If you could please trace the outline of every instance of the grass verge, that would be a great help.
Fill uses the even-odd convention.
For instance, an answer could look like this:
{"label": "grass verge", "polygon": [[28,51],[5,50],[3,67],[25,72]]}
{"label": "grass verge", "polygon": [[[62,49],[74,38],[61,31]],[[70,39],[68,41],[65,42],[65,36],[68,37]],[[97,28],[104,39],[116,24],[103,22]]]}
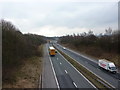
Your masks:
{"label": "grass verge", "polygon": [[[14,71],[15,81],[12,81],[12,83],[3,83],[2,89],[3,88],[38,88],[38,86],[40,83],[40,76],[42,72],[42,58],[43,60],[42,56],[34,56],[24,59],[22,64],[20,68],[16,68]],[[39,51],[43,52],[43,46],[39,46],[38,48],[38,52]],[[14,78],[13,76],[12,78]]]}
{"label": "grass verge", "polygon": [[83,46],[75,47],[74,45],[70,44],[60,44],[62,45],[77,52],[91,58],[94,58],[96,60],[102,59],[106,59],[110,61],[115,63],[119,68],[120,66],[120,62],[119,59],[120,61],[120,57],[119,53],[111,52],[107,52],[98,47],[92,46],[87,47],[89,46]]}
{"label": "grass verge", "polygon": [[[100,89],[104,89],[103,88],[107,90],[107,89],[111,88],[112,88],[112,87],[98,77],[96,75],[89,71],[77,62],[73,59],[61,51],[59,50],[55,47],[66,59],[67,60],[80,72],[89,80],[98,88]],[[103,83],[104,83],[104,84],[103,85]],[[107,86],[106,87],[106,85],[107,85]],[[108,88],[108,87],[109,87],[110,88]]]}

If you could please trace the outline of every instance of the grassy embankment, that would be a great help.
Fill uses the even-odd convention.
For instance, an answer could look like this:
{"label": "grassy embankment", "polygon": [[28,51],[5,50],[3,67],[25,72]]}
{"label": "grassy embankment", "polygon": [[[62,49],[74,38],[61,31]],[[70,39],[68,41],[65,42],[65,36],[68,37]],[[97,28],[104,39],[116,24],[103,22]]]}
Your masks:
{"label": "grassy embankment", "polygon": [[103,50],[97,47],[93,47],[89,46],[91,47],[83,46],[82,46],[78,48],[79,47],[76,48],[75,46],[68,44],[62,44],[62,45],[75,51],[88,57],[93,58],[96,60],[102,59],[106,59],[113,62],[119,67],[120,67],[120,60],[119,62],[120,58],[120,55],[117,53],[113,52],[109,53],[111,52],[106,52]]}
{"label": "grassy embankment", "polygon": [[75,50],[80,53],[85,54],[91,57],[96,58],[96,60],[100,59],[104,59],[103,58],[113,62],[118,66],[120,66],[120,48],[119,50],[120,46],[120,30],[113,30],[109,27],[108,29],[105,29],[105,33],[102,34],[102,33],[98,35],[95,35],[93,31],[89,30],[88,32],[78,33],[79,34],[68,35],[61,37],[60,36],[59,43],[60,43],[74,50]]}
{"label": "grassy embankment", "polygon": [[[94,74],[86,69],[86,68],[83,67],[82,65],[81,65],[72,58],[67,55],[61,51],[56,48],[78,71],[81,72],[87,79],[89,79],[97,88],[102,89],[104,88],[105,90],[107,90],[109,86],[110,88],[113,88],[98,77],[95,75]],[[100,83],[99,81],[101,81]],[[102,84],[101,82],[103,82]],[[104,83],[104,84],[103,84]]]}
{"label": "grassy embankment", "polygon": [[[14,71],[14,73],[13,72],[11,73],[15,75],[14,76],[13,78],[12,76],[13,80],[12,83],[5,83],[3,84],[3,88],[38,88],[38,85],[41,83],[39,82],[42,68],[42,56],[41,57],[37,56],[34,56],[27,58],[22,61],[24,61],[22,65],[18,68],[18,66]],[[42,45],[38,47],[38,51],[40,51],[42,55],[43,52],[43,45]],[[11,72],[9,72],[10,75]],[[7,81],[10,82],[12,81]]]}
{"label": "grassy embankment", "polygon": [[42,46],[45,42],[46,44],[46,38],[43,36],[41,36],[36,34],[32,34],[28,33],[29,34],[24,34],[10,22],[4,20],[0,20],[0,24],[2,25],[2,87],[5,88],[37,88],[38,84],[37,84],[39,79],[41,64],[43,51],[42,53]]}

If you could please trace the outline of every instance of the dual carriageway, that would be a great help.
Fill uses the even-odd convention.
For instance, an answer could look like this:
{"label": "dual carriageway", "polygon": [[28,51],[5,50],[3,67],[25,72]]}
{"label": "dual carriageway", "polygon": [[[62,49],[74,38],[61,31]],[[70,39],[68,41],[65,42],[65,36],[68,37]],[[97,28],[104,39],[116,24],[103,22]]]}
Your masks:
{"label": "dual carriageway", "polygon": [[[97,89],[95,85],[93,84],[81,73],[70,63],[58,52],[54,57],[50,57],[48,50],[49,46],[51,46],[50,44],[46,44],[44,48],[45,56],[44,66],[43,70],[42,79],[42,88],[74,88],[90,88]],[[96,75],[110,85],[114,88],[118,88],[120,83],[120,75],[119,73],[113,74],[109,72],[104,71],[106,70],[102,70],[98,67],[97,63],[97,60],[94,60],[80,54],[74,51],[67,48],[68,49],[64,49],[62,48],[64,47],[59,44],[54,44],[54,47],[66,54],[88,69],[88,70]]]}

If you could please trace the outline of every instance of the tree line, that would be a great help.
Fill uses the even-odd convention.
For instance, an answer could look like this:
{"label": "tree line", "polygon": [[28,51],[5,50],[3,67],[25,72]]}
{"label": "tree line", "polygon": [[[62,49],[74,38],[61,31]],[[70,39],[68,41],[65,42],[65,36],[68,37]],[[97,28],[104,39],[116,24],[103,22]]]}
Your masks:
{"label": "tree line", "polygon": [[86,32],[79,34],[68,35],[60,37],[60,38],[59,42],[63,44],[67,44],[75,46],[77,48],[79,48],[83,46],[90,47],[96,47],[102,49],[104,51],[108,52],[112,52],[119,53],[120,55],[120,49],[119,51],[120,45],[120,30],[117,30],[112,32],[112,30],[113,29],[109,28],[107,29],[106,29],[104,34],[95,35],[93,32],[93,31],[90,30],[90,31],[86,33]]}
{"label": "tree line", "polygon": [[[2,25],[2,61],[3,75],[4,75],[8,72],[9,69],[10,71],[14,70],[14,68],[18,67],[23,64],[22,63],[24,59],[22,58],[25,58],[35,56],[41,56],[42,54],[42,50],[41,52],[37,50],[39,45],[46,43],[46,38],[43,36],[38,35],[34,34],[22,34],[19,29],[15,27],[12,23],[4,20],[0,20],[0,24]],[[11,78],[8,77],[5,77],[5,75],[3,78],[3,82],[4,81]]]}

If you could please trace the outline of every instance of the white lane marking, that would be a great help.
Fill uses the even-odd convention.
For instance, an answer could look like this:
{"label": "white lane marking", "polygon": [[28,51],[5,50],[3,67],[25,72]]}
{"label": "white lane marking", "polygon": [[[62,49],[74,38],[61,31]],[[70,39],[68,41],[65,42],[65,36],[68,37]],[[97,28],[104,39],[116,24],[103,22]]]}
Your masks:
{"label": "white lane marking", "polygon": [[[108,82],[103,79],[99,76],[86,67],[80,63],[76,60],[72,58],[72,57],[67,54],[67,55],[77,62],[78,63],[89,71],[91,72],[102,80],[114,88],[116,88]],[[90,85],[93,85],[95,87],[90,81],[88,82],[92,84]],[[86,80],[88,80],[87,78]],[[63,51],[63,53],[64,53],[64,52]],[[76,68],[76,70],[77,70],[77,69]],[[79,72],[79,71],[78,70],[78,72]]]}
{"label": "white lane marking", "polygon": [[73,82],[74,85],[77,89],[77,86],[75,82]]}
{"label": "white lane marking", "polygon": [[98,77],[109,85],[113,87],[114,89],[115,87],[108,82],[103,79],[92,71],[80,63],[76,60],[72,58],[72,57],[67,54],[67,55],[73,59],[74,60],[85,68],[89,71],[91,72]]}
{"label": "white lane marking", "polygon": [[69,63],[80,75],[87,81],[95,88],[96,88],[87,78],[74,67],[71,63],[67,61],[65,57],[63,57],[64,56],[60,54],[62,53],[57,52]]}
{"label": "white lane marking", "polygon": [[57,59],[58,61],[58,58]]}
{"label": "white lane marking", "polygon": [[[74,53],[87,59],[97,64],[97,61],[93,60],[92,59],[88,57],[78,53],[68,48],[66,49]],[[61,47],[63,46],[61,45],[60,45]]]}
{"label": "white lane marking", "polygon": [[60,66],[62,64],[60,61]]}
{"label": "white lane marking", "polygon": [[98,68],[96,69],[100,71],[100,69]]}
{"label": "white lane marking", "polygon": [[[58,89],[60,90],[59,84],[57,79],[55,71],[53,66],[52,61],[49,55],[49,52],[48,55],[52,68],[55,79],[57,86]],[[48,53],[48,50],[47,51]]]}
{"label": "white lane marking", "polygon": [[66,69],[65,71],[66,75],[68,73]]}

